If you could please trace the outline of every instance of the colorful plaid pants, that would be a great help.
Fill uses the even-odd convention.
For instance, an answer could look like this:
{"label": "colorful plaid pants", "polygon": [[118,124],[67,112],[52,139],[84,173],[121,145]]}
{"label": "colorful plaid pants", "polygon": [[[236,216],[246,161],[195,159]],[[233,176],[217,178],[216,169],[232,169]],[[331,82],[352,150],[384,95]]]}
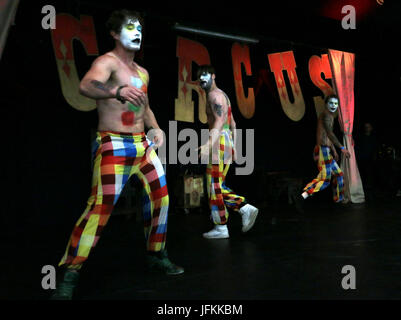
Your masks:
{"label": "colorful plaid pants", "polygon": [[225,179],[231,163],[233,151],[233,143],[230,130],[222,130],[220,137],[220,141],[217,161],[212,161],[212,156],[206,169],[207,187],[209,202],[209,206],[211,210],[211,215],[215,224],[220,225],[226,224],[228,219],[228,208],[238,211],[242,206],[246,204],[246,201],[244,197],[237,195],[229,188],[225,184]]}
{"label": "colorful plaid pants", "polygon": [[159,251],[165,248],[169,199],[164,171],[161,162],[144,133],[133,134],[110,132],[98,132],[94,152],[94,162],[91,193],[85,210],[75,225],[64,255],[59,265],[65,264],[72,268],[79,269],[97,243],[101,234],[126,183],[132,175],[136,175],[141,181],[145,190],[143,202],[144,231],[148,251]]}
{"label": "colorful plaid pants", "polygon": [[324,189],[330,185],[330,181],[332,183],[333,193],[333,198],[335,202],[341,202],[344,198],[344,192],[343,173],[334,159],[330,153],[330,148],[327,146],[316,146],[314,152],[315,156],[319,155],[318,156],[318,168],[319,172],[318,176],[309,183],[304,189],[309,195]]}

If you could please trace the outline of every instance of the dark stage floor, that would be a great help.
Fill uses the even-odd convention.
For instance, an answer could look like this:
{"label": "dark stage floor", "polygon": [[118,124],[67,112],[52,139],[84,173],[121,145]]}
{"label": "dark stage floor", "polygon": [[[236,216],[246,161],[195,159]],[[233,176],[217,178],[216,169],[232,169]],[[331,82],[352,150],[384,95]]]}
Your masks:
{"label": "dark stage floor", "polygon": [[[186,271],[184,275],[172,277],[145,273],[144,250],[141,222],[118,215],[112,217],[99,242],[82,271],[80,286],[75,298],[83,300],[118,300],[216,300],[323,299],[401,299],[401,198],[389,198],[363,204],[340,207],[310,199],[305,203],[305,213],[301,218],[290,205],[262,208],[254,228],[247,234],[241,234],[241,217],[233,212],[229,221],[230,239],[222,240],[205,240],[201,235],[212,227],[207,212],[176,213],[172,211],[169,218],[168,247],[171,260],[184,267]],[[0,298],[10,300],[46,300],[51,293],[41,288],[41,268],[45,265],[56,265],[64,251],[72,225],[63,228],[48,226],[37,234],[27,229],[5,236],[0,243],[2,252]],[[344,265],[353,265],[356,271],[356,290],[344,290],[341,285],[344,276],[341,272]]]}

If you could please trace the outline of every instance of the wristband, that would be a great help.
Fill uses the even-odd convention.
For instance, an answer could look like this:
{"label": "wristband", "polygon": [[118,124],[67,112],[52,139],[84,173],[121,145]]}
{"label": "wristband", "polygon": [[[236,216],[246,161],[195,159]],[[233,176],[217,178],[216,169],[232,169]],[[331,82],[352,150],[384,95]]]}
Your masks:
{"label": "wristband", "polygon": [[345,150],[345,147],[343,146],[342,145],[341,150]]}
{"label": "wristband", "polygon": [[123,85],[119,87],[118,88],[116,94],[116,99],[120,101],[120,102],[124,104],[126,100],[122,97],[120,96],[120,92],[122,88],[126,87],[128,85]]}

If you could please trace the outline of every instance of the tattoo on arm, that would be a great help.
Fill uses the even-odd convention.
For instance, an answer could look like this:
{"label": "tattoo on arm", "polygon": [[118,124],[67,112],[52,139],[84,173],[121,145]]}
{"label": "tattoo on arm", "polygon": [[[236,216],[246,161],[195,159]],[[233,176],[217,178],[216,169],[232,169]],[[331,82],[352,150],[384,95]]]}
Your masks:
{"label": "tattoo on arm", "polygon": [[223,114],[223,109],[222,105],[215,103],[213,106],[215,112],[220,118]]}
{"label": "tattoo on arm", "polygon": [[110,91],[110,90],[105,84],[101,82],[96,80],[92,80],[91,83],[92,83],[94,87],[107,93],[111,92]]}

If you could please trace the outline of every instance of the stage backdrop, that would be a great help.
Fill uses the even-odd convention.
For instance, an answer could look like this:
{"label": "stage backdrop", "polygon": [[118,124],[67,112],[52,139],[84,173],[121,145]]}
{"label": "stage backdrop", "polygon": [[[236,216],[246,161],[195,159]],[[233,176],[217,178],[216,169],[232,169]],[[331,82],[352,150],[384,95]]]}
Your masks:
{"label": "stage backdrop", "polygon": [[[315,142],[316,120],[323,107],[323,97],[334,91],[332,80],[334,73],[329,60],[328,49],[264,38],[257,43],[247,43],[178,31],[173,28],[175,21],[146,13],[145,18],[143,47],[137,58],[138,63],[144,66],[150,73],[149,96],[150,103],[162,129],[169,135],[171,121],[177,121],[177,131],[189,127],[199,132],[206,127],[205,97],[195,81],[198,64],[211,63],[216,69],[216,84],[229,95],[238,129],[254,129],[254,168],[249,176],[236,176],[229,184],[240,193],[247,193],[251,202],[265,199],[265,191],[261,188],[250,194],[251,185],[268,172],[286,172],[307,182],[316,176],[317,170],[312,155]],[[50,221],[64,217],[73,220],[81,213],[90,189],[91,167],[91,144],[97,124],[97,115],[93,101],[78,95],[78,83],[97,56],[111,50],[114,44],[105,27],[105,22],[114,7],[82,5],[78,8],[64,1],[54,1],[57,14],[56,29],[41,29],[40,23],[44,15],[39,2],[20,2],[15,21],[15,26],[11,27],[1,62],[2,84],[2,109],[7,111],[3,119],[13,130],[13,139],[4,142],[4,147],[16,150],[6,164],[11,169],[2,173],[6,181],[10,181],[8,190],[26,190],[27,201],[11,202],[9,207],[26,213],[26,219]],[[177,173],[187,170],[202,172],[203,166],[175,164],[167,164],[167,179],[174,179]],[[341,129],[337,122],[334,132],[341,138]],[[27,38],[26,25],[32,26]],[[14,141],[18,141],[18,149],[14,148]],[[186,142],[178,141],[178,147]],[[68,196],[68,201],[60,199]]]}
{"label": "stage backdrop", "polygon": [[[273,49],[274,43],[262,42],[256,45],[211,38],[207,36],[200,37],[189,34],[182,35],[172,32],[165,38],[176,44],[175,57],[170,56],[172,52],[166,52],[169,47],[167,43],[162,56],[166,57],[165,66],[172,65],[172,61],[178,61],[175,86],[176,97],[174,101],[174,117],[168,114],[166,118],[181,122],[180,128],[186,127],[186,123],[195,124],[195,129],[204,126],[206,122],[206,96],[194,77],[197,66],[204,64],[213,64],[217,69],[217,84],[231,95],[237,120],[252,120],[250,126],[256,130],[259,138],[256,144],[257,148],[255,156],[267,164],[271,154],[261,153],[261,148],[271,149],[269,145],[273,139],[269,139],[269,126],[279,130],[279,138],[275,137],[281,147],[295,144],[287,126],[269,125],[269,108],[279,108],[283,116],[292,122],[298,132],[297,136],[308,138],[308,133],[302,125],[296,125],[305,117],[307,101],[313,98],[313,104],[308,105],[318,114],[324,109],[323,96],[336,91],[340,99],[340,123],[344,137],[345,144],[353,155],[350,161],[341,160],[349,192],[348,197],[352,202],[363,202],[363,190],[356,163],[352,143],[354,62],[352,54],[331,50],[330,63],[325,48],[314,52],[301,47],[282,44],[282,50]],[[82,15],[77,19],[67,14],[59,13],[57,17],[58,28],[52,31],[53,46],[57,62],[58,72],[63,94],[70,106],[82,111],[89,111],[95,108],[92,100],[82,97],[78,92],[79,79],[76,67],[77,62],[74,57],[73,38],[81,41],[88,55],[98,55],[93,17]],[[298,75],[302,75],[303,70],[307,70],[310,82],[321,91],[319,95],[310,97],[310,92],[305,77],[302,88]],[[282,150],[284,168],[277,168],[272,165],[271,170],[293,170],[289,161],[288,150]],[[171,91],[162,95],[166,104],[171,107]],[[331,85],[332,69],[336,75],[337,83],[335,91]],[[276,101],[259,98],[262,90]],[[162,71],[173,75],[173,69],[165,67]],[[346,65],[340,61],[342,56],[349,60]],[[262,121],[255,124],[258,113]],[[164,126],[165,131],[169,134],[170,126]],[[153,89],[160,93],[161,87]],[[278,117],[274,117],[272,121],[277,122]],[[304,56],[309,57],[306,63]],[[220,58],[222,62],[214,62]],[[263,114],[257,109],[262,108]],[[286,135],[289,140],[284,141]]]}

